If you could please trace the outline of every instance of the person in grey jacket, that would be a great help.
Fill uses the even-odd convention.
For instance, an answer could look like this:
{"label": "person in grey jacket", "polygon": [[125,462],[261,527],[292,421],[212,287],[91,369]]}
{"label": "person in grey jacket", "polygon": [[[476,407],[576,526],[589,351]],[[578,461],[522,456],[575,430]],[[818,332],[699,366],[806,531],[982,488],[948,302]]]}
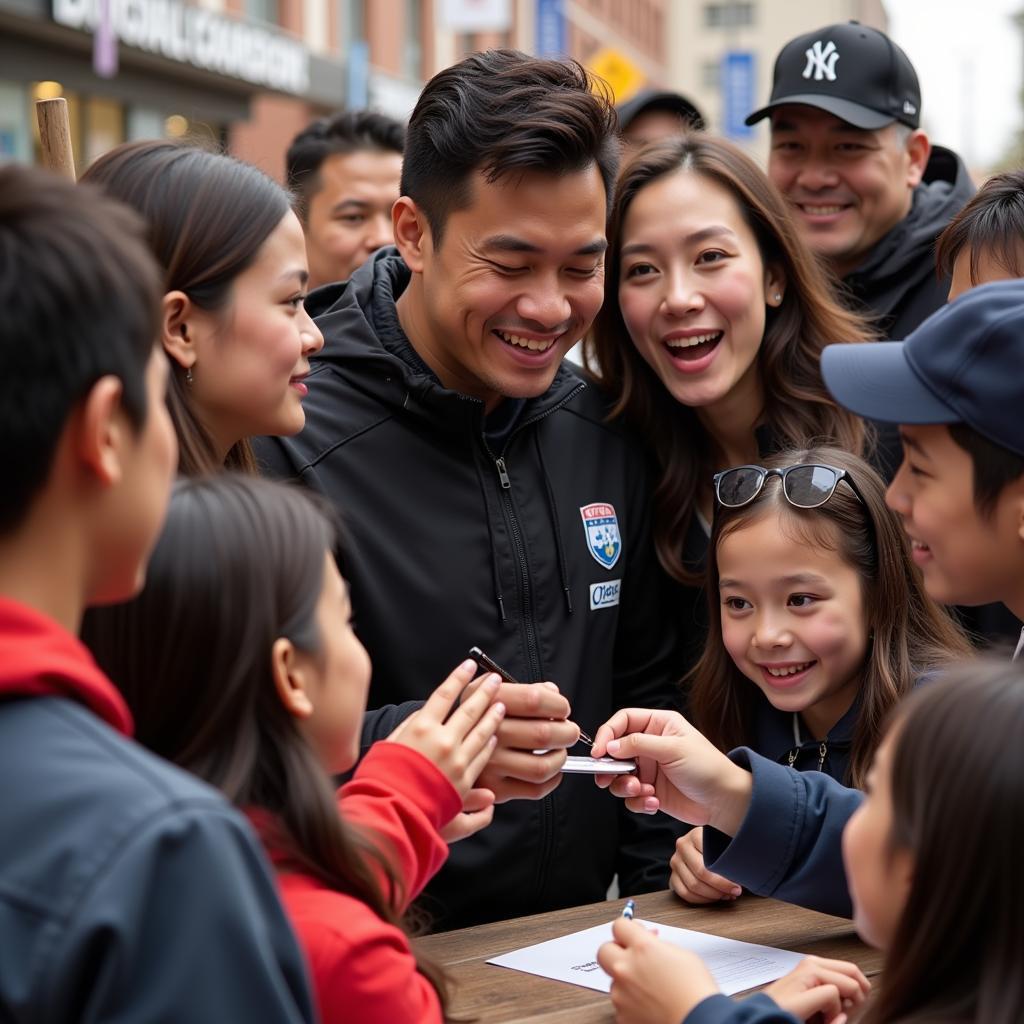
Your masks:
{"label": "person in grey jacket", "polygon": [[159,321],[160,278],[138,218],[87,185],[72,186],[33,168],[0,168],[0,448],[4,453],[4,484],[0,498],[0,1019],[21,1024],[105,1021],[311,1022],[314,1016],[303,960],[280,906],[270,871],[246,822],[213,790],[147,752],[131,741],[132,720],[124,701],[75,636],[85,605],[127,599],[141,586],[147,557],[161,525],[177,461],[177,445],[165,404],[167,361],[154,345]]}

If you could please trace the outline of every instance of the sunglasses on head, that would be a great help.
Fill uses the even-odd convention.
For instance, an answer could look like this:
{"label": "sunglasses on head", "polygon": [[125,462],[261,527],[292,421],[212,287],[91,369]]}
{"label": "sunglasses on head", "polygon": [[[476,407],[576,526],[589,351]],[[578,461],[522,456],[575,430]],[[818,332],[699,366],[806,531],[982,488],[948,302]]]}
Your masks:
{"label": "sunglasses on head", "polygon": [[845,481],[866,510],[867,503],[852,477],[846,470],[822,464],[796,464],[779,469],[750,465],[731,468],[716,474],[713,479],[716,500],[722,506],[728,508],[740,508],[750,503],[760,494],[769,478],[775,476],[780,478],[784,496],[787,502],[796,508],[811,509],[824,505],[833,495],[840,481]]}

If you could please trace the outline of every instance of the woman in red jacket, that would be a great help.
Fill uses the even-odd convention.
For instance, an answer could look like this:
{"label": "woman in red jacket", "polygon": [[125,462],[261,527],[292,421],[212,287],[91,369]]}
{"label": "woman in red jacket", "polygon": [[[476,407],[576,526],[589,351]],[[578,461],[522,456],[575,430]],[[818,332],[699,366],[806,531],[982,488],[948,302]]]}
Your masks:
{"label": "woman in red jacket", "polygon": [[371,747],[348,783],[334,794],[328,773],[349,771],[356,763],[371,670],[367,653],[353,632],[347,589],[331,555],[339,540],[334,526],[306,494],[286,486],[230,474],[179,482],[141,596],[127,604],[91,613],[83,637],[132,707],[138,741],[209,782],[248,812],[277,870],[283,900],[308,956],[323,1021],[440,1022],[445,1018],[446,991],[442,971],[416,954],[400,919],[448,854],[443,829],[459,817],[451,834],[465,836],[490,822],[494,795],[471,787],[491,753],[504,708],[493,700],[500,678],[488,674],[455,709],[477,669],[473,662],[464,662],[390,738]]}

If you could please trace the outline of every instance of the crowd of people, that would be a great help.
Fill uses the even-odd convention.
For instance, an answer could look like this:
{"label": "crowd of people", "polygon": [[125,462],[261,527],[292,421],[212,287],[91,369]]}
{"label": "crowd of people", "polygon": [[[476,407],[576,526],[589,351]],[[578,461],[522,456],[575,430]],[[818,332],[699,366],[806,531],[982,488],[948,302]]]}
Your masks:
{"label": "crowd of people", "polygon": [[[14,1020],[446,1021],[453,1005],[446,972],[417,949],[413,932],[474,924],[669,887],[688,904],[734,900],[746,891],[846,916],[887,957],[872,1024],[943,1019],[1009,1024],[1023,1013],[1024,671],[977,648],[1024,636],[1024,388],[1024,171],[994,176],[976,192],[961,161],[921,130],[922,97],[911,61],[885,34],[851,22],[800,35],[779,52],[769,102],[748,119],[771,121],[768,168],[708,131],[699,110],[675,93],[645,92],[618,111],[582,65],[501,50],[473,54],[430,79],[406,126],[373,112],[345,112],[309,125],[287,150],[287,191],[253,166],[176,141],[127,142],[94,161],[76,186],[27,167],[0,167],[0,429],[7,466],[0,516],[0,1016]],[[623,1024],[840,1024],[865,1008],[870,985],[854,965],[815,959],[741,1003],[722,997],[701,961],[625,918],[597,954]],[[631,775],[563,775],[566,754],[587,749],[596,757],[636,758]],[[825,48],[841,56],[838,73],[811,74]],[[482,647],[518,684],[466,655]]]}

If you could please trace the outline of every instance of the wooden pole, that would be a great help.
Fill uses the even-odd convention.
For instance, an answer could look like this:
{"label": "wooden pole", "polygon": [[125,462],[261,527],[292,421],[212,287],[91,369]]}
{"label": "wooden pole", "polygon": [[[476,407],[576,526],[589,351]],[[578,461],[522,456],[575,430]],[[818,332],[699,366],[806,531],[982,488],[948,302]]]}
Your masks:
{"label": "wooden pole", "polygon": [[43,166],[75,182],[76,178],[67,103],[64,97],[36,101],[36,111],[41,144]]}

